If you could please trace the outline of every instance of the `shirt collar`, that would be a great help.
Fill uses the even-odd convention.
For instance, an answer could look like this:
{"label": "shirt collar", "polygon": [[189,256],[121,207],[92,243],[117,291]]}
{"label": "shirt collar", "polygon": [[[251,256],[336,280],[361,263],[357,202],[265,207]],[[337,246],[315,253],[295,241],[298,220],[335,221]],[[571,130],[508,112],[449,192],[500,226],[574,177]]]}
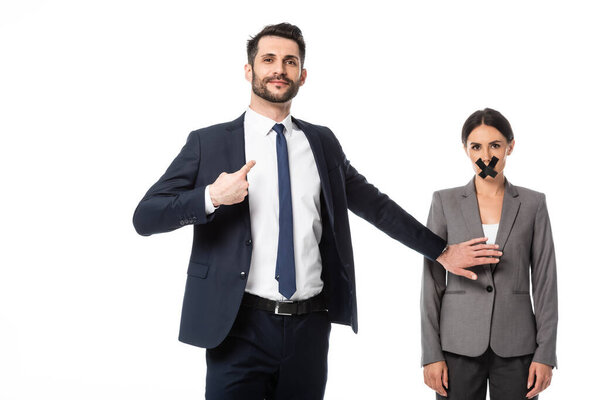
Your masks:
{"label": "shirt collar", "polygon": [[[267,135],[271,132],[273,127],[277,122],[271,119],[260,114],[248,107],[245,114],[245,122],[251,131],[258,134]],[[279,123],[283,124],[288,135],[291,135],[293,126],[292,117],[289,113],[284,120]]]}

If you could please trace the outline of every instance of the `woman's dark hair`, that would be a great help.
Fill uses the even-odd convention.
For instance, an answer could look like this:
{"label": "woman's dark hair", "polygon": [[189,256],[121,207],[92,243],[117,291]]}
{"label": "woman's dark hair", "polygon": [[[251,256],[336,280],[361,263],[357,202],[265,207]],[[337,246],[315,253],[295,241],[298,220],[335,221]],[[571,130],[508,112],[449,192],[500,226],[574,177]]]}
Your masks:
{"label": "woman's dark hair", "polygon": [[469,134],[476,128],[481,125],[487,125],[495,128],[506,138],[509,143],[514,139],[513,131],[509,122],[500,112],[490,108],[486,108],[483,110],[479,110],[470,115],[465,122],[462,129],[462,139],[463,145],[466,145]]}
{"label": "woman's dark hair", "polygon": [[256,57],[258,49],[258,43],[261,38],[265,36],[275,36],[293,40],[298,43],[301,67],[304,65],[305,53],[305,42],[301,31],[297,26],[287,23],[282,23],[275,25],[270,25],[266,26],[257,34],[247,41],[247,49],[248,63],[253,66],[255,57]]}

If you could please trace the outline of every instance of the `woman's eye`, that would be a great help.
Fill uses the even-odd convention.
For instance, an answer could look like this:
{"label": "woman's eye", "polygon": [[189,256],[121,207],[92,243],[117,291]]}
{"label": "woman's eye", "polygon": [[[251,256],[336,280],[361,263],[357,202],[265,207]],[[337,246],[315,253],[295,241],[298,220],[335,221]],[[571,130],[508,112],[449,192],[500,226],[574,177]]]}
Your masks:
{"label": "woman's eye", "polygon": [[492,146],[490,146],[494,149],[496,149],[500,148],[500,145],[496,143],[497,144],[492,144]]}
{"label": "woman's eye", "polygon": [[470,148],[472,148],[472,150],[479,150],[480,146],[478,145],[474,145]]}

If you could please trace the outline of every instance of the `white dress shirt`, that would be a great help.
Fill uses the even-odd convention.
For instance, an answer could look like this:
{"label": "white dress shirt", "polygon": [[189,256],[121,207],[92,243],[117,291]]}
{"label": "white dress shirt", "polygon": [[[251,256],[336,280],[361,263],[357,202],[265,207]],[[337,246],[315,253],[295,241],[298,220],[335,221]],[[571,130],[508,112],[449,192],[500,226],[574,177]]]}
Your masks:
{"label": "white dress shirt", "polygon": [[[277,122],[259,114],[248,108],[245,114],[244,125],[245,151],[246,161],[255,160],[256,164],[247,175],[249,186],[248,193],[253,249],[246,291],[255,295],[273,300],[285,300],[284,296],[279,293],[278,282],[275,277],[279,229],[279,206],[278,175],[276,145],[276,132],[271,129]],[[285,127],[284,135],[287,141],[290,175],[293,217],[294,253],[296,277],[296,291],[290,300],[303,300],[314,296],[321,292],[323,285],[321,277],[322,266],[319,245],[322,232],[320,196],[321,184],[313,153],[305,134],[292,121],[290,114],[281,122]],[[210,215],[214,210],[207,187],[205,194],[206,202],[206,212]]]}

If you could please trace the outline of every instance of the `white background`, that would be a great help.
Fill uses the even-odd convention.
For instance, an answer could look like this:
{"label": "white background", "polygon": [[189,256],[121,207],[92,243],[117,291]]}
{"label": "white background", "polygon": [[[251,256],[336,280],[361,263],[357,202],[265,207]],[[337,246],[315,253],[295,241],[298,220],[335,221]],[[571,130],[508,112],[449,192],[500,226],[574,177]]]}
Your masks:
{"label": "white background", "polygon": [[[505,172],[512,183],[545,192],[553,225],[559,271],[559,368],[543,399],[559,399],[596,393],[598,349],[598,199],[594,191],[598,177],[600,65],[598,46],[600,27],[593,2],[383,1],[224,2],[124,0],[84,1],[2,1],[0,8],[0,148],[1,194],[0,289],[0,399],[202,399],[205,375],[204,350],[177,342],[181,304],[192,235],[191,227],[147,238],[136,235],[130,219],[138,202],[174,158],[191,130],[237,118],[248,104],[250,89],[243,77],[246,39],[267,24],[288,21],[300,26],[306,37],[308,78],[293,105],[294,116],[333,128],[355,168],[424,223],[433,190],[465,184],[473,174],[460,142],[461,125],[471,112],[487,106],[498,109],[512,122],[517,145]],[[358,284],[360,335],[354,335],[349,327],[332,327],[327,399],[433,399],[433,392],[423,384],[420,363],[419,304],[421,257],[352,215],[351,219]]]}

